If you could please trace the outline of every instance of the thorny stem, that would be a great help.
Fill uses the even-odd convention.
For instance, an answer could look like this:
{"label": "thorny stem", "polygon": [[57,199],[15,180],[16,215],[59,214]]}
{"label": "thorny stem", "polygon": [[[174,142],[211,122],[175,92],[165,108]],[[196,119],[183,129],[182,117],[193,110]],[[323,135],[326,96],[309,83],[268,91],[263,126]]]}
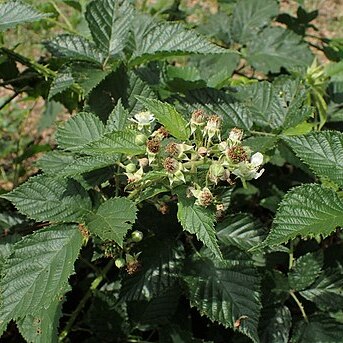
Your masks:
{"label": "thorny stem", "polygon": [[263,132],[251,130],[249,132],[253,134],[261,135],[270,136],[276,137],[278,135],[276,134],[265,132]]}
{"label": "thorny stem", "polygon": [[294,300],[298,306],[300,310],[305,321],[306,322],[308,323],[308,318],[305,311],[303,306],[302,304],[295,294],[294,291],[291,290],[289,293]]}
{"label": "thorny stem", "polygon": [[59,336],[59,342],[63,342],[70,332],[73,325],[81,311],[93,293],[95,291],[106,276],[106,275],[113,266],[114,265],[114,261],[112,258],[101,272],[101,274],[96,278],[92,282],[90,287],[84,296],[79,303],[77,307],[73,312],[70,317],[64,329]]}

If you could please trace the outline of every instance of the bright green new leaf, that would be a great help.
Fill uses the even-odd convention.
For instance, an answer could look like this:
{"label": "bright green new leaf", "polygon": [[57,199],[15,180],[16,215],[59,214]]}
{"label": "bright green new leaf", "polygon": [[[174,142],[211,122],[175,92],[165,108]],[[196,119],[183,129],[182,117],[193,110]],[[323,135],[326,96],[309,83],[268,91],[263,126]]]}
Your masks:
{"label": "bright green new leaf", "polygon": [[254,37],[248,46],[247,53],[247,60],[254,68],[265,73],[278,73],[282,67],[290,70],[299,67],[305,67],[309,66],[313,59],[311,52],[307,44],[301,41],[301,37],[289,30],[279,27],[268,27]]}
{"label": "bright green new leaf", "polygon": [[93,43],[84,38],[80,36],[66,34],[61,35],[57,36],[50,40],[45,42],[45,46],[52,54],[56,56],[61,57],[72,60],[86,61],[92,63],[101,64],[104,58],[101,52],[97,50]]}
{"label": "bright green new leaf", "polygon": [[214,226],[215,224],[215,217],[214,213],[211,209],[199,206],[194,204],[194,198],[187,198],[185,193],[186,191],[183,187],[177,192],[178,196],[178,210],[177,215],[178,219],[182,226],[184,230],[196,235],[196,236],[218,259],[222,259],[222,254],[219,247]]}
{"label": "bright green new leaf", "polygon": [[263,245],[268,246],[284,243],[291,239],[293,239],[299,235],[303,237],[309,237],[320,234],[325,237],[338,227],[343,226],[343,202],[333,190],[324,188],[316,184],[306,184],[301,186],[294,188],[285,195],[276,214],[272,228]]}
{"label": "bright green new leaf", "polygon": [[104,131],[104,126],[98,117],[91,113],[81,112],[70,119],[62,126],[58,128],[56,135],[56,139],[60,148],[73,151],[74,150],[78,150],[80,149],[89,143],[98,140],[102,135]]}
{"label": "bright green new leaf", "polygon": [[326,311],[330,310],[337,311],[341,310],[343,307],[343,281],[342,274],[343,270],[342,266],[337,267],[339,268],[325,270],[324,273],[319,276],[315,283],[308,288],[299,293],[306,299],[315,303],[321,310]]}
{"label": "bright green new leaf", "polygon": [[278,14],[279,10],[277,2],[274,0],[240,0],[235,7],[233,12],[231,26],[231,32],[234,40],[240,43],[246,43],[251,40],[254,39],[259,30],[270,23],[273,17],[274,17]]}
{"label": "bright green new leaf", "polygon": [[133,202],[126,198],[111,198],[100,205],[96,213],[87,220],[86,224],[90,231],[98,236],[103,240],[112,240],[122,247],[124,237],[129,229],[131,228],[136,218],[136,214],[137,208]]}
{"label": "bright green new leaf", "polygon": [[304,321],[297,321],[295,326],[291,340],[291,343],[342,343],[343,331],[343,323],[339,322],[332,318],[326,313],[324,314],[316,314],[309,317],[309,322],[307,323]]}
{"label": "bright green new leaf", "polygon": [[323,255],[319,254],[308,253],[308,254],[302,256],[296,260],[295,265],[288,275],[288,279],[289,283],[291,289],[297,291],[302,290],[308,287],[317,279],[321,272],[323,265]]}
{"label": "bright green new leaf", "polygon": [[307,135],[283,138],[289,145],[300,159],[304,162],[319,176],[327,178],[331,180],[342,187],[343,185],[343,133],[336,131],[324,131],[320,132],[313,132]]}
{"label": "bright green new leaf", "polygon": [[90,155],[95,155],[97,156],[102,154],[107,155],[123,154],[130,155],[140,155],[146,151],[146,145],[137,145],[136,141],[137,132],[133,130],[128,130],[126,131],[116,131],[105,134],[102,138],[87,145],[82,149],[82,153]]}
{"label": "bright green new leaf", "polygon": [[59,225],[57,226],[52,226],[34,233],[25,237],[15,245],[12,255],[8,258],[2,272],[3,277],[0,282],[1,295],[0,312],[0,333],[4,330],[11,319],[18,320],[16,319],[23,318],[27,315],[39,315],[43,309],[48,310],[51,305],[56,302],[61,295],[61,291],[65,289],[69,276],[73,273],[74,263],[79,253],[82,243],[82,237],[76,225]]}
{"label": "bright green new leaf", "polygon": [[4,31],[10,28],[14,27],[19,24],[40,20],[48,16],[48,14],[41,13],[39,12],[29,5],[20,1],[8,1],[8,2],[0,4],[0,31]]}
{"label": "bright green new leaf", "polygon": [[94,41],[97,46],[107,57],[112,56],[122,51],[124,48],[129,35],[129,32],[133,18],[133,8],[128,1],[98,0],[94,0],[87,6],[86,15],[86,19]]}
{"label": "bright green new leaf", "polygon": [[57,221],[66,222],[78,221],[91,211],[92,205],[91,200],[88,194],[82,186],[74,180],[66,179],[59,179],[44,175],[31,177],[28,181],[16,188],[11,192],[1,196],[12,202],[20,212],[37,221],[46,221],[48,220],[53,222]]}
{"label": "bright green new leaf", "polygon": [[212,321],[216,321],[227,327],[234,328],[235,321],[240,320],[240,326],[236,329],[251,338],[255,343],[259,342],[257,329],[261,306],[259,298],[259,285],[260,281],[257,273],[249,259],[238,256],[229,260],[220,260],[207,256],[201,258],[197,257],[190,263],[188,264],[184,278],[188,287],[191,305],[196,307],[201,313],[209,317]]}
{"label": "bright green new leaf", "polygon": [[164,22],[154,22],[151,18],[144,16],[136,16],[134,23],[134,27],[135,49],[132,57],[130,61],[130,65],[138,65],[152,60],[164,58],[170,56],[174,56],[192,54],[196,53],[200,54],[219,53],[224,53],[228,51],[212,43],[205,38],[201,36],[194,30],[187,30],[185,27],[178,23]]}
{"label": "bright green new leaf", "polygon": [[162,125],[166,128],[168,132],[176,138],[183,140],[187,140],[190,135],[190,130],[184,117],[171,105],[167,103],[164,103],[158,100],[152,99],[146,99],[142,97],[135,97],[149,110]]}

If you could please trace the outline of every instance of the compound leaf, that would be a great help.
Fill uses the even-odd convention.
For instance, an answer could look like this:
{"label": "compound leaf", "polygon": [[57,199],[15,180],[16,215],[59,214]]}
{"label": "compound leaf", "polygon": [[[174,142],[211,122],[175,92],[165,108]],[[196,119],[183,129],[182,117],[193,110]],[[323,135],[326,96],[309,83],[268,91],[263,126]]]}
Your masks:
{"label": "compound leaf", "polygon": [[122,51],[128,38],[132,20],[133,18],[133,9],[128,1],[98,0],[92,2],[87,6],[86,15],[86,19],[94,41],[98,48],[106,54],[106,56],[112,56]]}
{"label": "compound leaf", "polygon": [[319,176],[328,178],[340,186],[343,187],[343,133],[336,131],[323,131],[321,132],[314,132],[306,135],[283,138],[291,147],[299,158],[304,162]]}
{"label": "compound leaf", "polygon": [[98,64],[101,64],[104,58],[101,52],[97,50],[93,43],[84,38],[80,36],[67,34],[64,34],[57,36],[50,40],[45,42],[45,45],[49,52],[56,56],[74,60],[86,61]]}
{"label": "compound leaf", "polygon": [[42,309],[47,310],[65,288],[69,277],[73,272],[73,266],[81,248],[82,242],[82,236],[76,226],[70,225],[59,225],[49,227],[25,237],[14,246],[13,252],[7,260],[2,272],[3,277],[0,282],[1,295],[0,312],[0,333],[4,330],[8,322],[12,319],[16,320],[27,315],[35,315],[41,313]]}
{"label": "compound leaf", "polygon": [[167,103],[164,103],[158,100],[152,99],[146,99],[142,97],[136,97],[156,118],[174,137],[183,140],[187,140],[190,135],[190,131],[187,125],[187,122],[181,114],[171,105]]}
{"label": "compound leaf", "polygon": [[255,342],[259,342],[257,331],[261,305],[259,298],[259,284],[260,282],[257,271],[253,268],[250,260],[239,255],[237,255],[236,259],[224,260],[209,258],[208,255],[201,258],[197,257],[189,264],[184,278],[188,286],[191,305],[197,307],[201,314],[205,314],[213,321],[217,321],[227,327],[233,328],[236,321],[240,322],[238,330],[242,333],[248,336]]}
{"label": "compound leaf", "polygon": [[75,81],[70,73],[60,73],[62,74],[58,74],[51,84],[48,97],[49,101],[54,96],[61,93],[67,89],[72,85],[73,85]]}
{"label": "compound leaf", "polygon": [[272,229],[263,244],[269,246],[284,243],[294,238],[299,235],[303,237],[309,237],[320,234],[325,237],[331,233],[336,227],[343,226],[343,202],[333,190],[324,188],[316,184],[306,184],[295,188],[288,192],[284,197],[276,214]]}
{"label": "compound leaf", "polygon": [[31,177],[28,181],[16,188],[12,192],[1,196],[12,202],[20,212],[37,221],[59,221],[66,222],[77,221],[89,213],[92,207],[91,199],[88,194],[82,186],[74,180],[62,179],[56,179],[52,177],[44,175]]}
{"label": "compound leaf", "polygon": [[118,102],[118,103],[110,114],[107,121],[106,126],[106,131],[110,132],[115,131],[120,131],[124,130],[126,125],[127,125],[127,120],[129,116],[129,111],[123,107],[121,100],[120,98]]}
{"label": "compound leaf", "polygon": [[206,246],[207,246],[216,257],[220,259],[222,258],[222,254],[219,248],[218,242],[216,237],[216,233],[214,228],[215,220],[215,216],[213,212],[209,208],[205,208],[194,204],[194,199],[188,198],[185,195],[185,189],[181,187],[181,190],[177,191],[178,197],[178,208],[177,217],[183,228],[185,230],[192,234],[195,234],[198,239]]}
{"label": "compound leaf", "polygon": [[59,127],[56,134],[56,139],[60,148],[66,149],[71,151],[80,149],[90,142],[98,140],[102,135],[104,131],[104,126],[98,117],[91,113],[82,112],[67,121],[64,126]]}
{"label": "compound leaf", "polygon": [[33,22],[44,18],[48,16],[47,14],[41,13],[36,10],[32,7],[20,1],[8,1],[10,2],[0,4],[0,31],[4,31],[8,29],[16,26],[16,25],[28,22]]}
{"label": "compound leaf", "polygon": [[99,236],[103,240],[112,240],[122,247],[124,237],[129,229],[130,229],[136,218],[136,212],[137,210],[135,204],[127,198],[112,198],[101,204],[96,213],[89,218],[86,224],[90,231]]}

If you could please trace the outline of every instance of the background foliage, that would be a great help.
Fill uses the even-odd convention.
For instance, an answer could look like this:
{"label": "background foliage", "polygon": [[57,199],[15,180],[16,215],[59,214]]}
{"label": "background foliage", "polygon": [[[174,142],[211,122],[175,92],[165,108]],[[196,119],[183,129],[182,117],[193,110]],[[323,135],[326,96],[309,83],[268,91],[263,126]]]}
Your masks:
{"label": "background foliage", "polygon": [[[1,99],[0,138],[1,177],[0,190],[0,333],[4,342],[190,342],[341,343],[343,335],[343,280],[342,276],[343,174],[343,44],[342,37],[328,37],[317,29],[318,10],[310,10],[306,1],[291,2],[295,11],[284,12],[284,4],[273,0],[164,1],[70,0],[28,2],[0,1],[1,47],[0,52]],[[136,168],[144,156],[158,160],[150,166],[160,166],[167,143],[155,157],[132,119],[146,109],[155,115],[154,130],[162,126],[170,133],[168,140],[193,144],[181,159],[187,159],[199,140],[189,123],[195,110],[221,118],[221,137],[217,134],[212,141],[228,141],[233,128],[243,129],[243,144],[252,153],[263,152],[265,172],[257,179],[234,178],[211,183],[215,203],[205,207],[188,194],[181,177],[188,185],[208,186],[207,168],[197,165],[196,173],[172,174],[150,168],[137,183],[128,183],[128,179],[141,176]],[[211,158],[222,161],[217,150]]]}

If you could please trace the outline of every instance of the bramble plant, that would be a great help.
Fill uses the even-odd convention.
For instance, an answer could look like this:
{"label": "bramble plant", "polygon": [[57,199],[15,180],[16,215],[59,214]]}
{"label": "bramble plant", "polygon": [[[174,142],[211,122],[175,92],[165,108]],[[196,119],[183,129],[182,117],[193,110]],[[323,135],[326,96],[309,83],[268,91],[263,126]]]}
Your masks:
{"label": "bramble plant", "polygon": [[[341,38],[329,39],[316,34],[317,11],[307,11],[300,0],[295,16],[280,12],[277,0],[199,1],[60,0],[45,2],[6,1],[0,3],[1,56],[0,61],[1,84],[5,92],[0,107],[4,115],[0,120],[2,175],[0,194],[0,334],[3,342],[127,342],[342,343],[343,327],[342,227],[343,223],[343,125],[343,46]],[[16,136],[17,126],[23,127],[29,111],[20,108],[22,99],[40,101],[46,106],[38,126],[41,134],[44,127],[54,131],[54,144],[44,144],[26,132],[21,139]],[[38,35],[44,41],[33,57],[29,38]]]}

